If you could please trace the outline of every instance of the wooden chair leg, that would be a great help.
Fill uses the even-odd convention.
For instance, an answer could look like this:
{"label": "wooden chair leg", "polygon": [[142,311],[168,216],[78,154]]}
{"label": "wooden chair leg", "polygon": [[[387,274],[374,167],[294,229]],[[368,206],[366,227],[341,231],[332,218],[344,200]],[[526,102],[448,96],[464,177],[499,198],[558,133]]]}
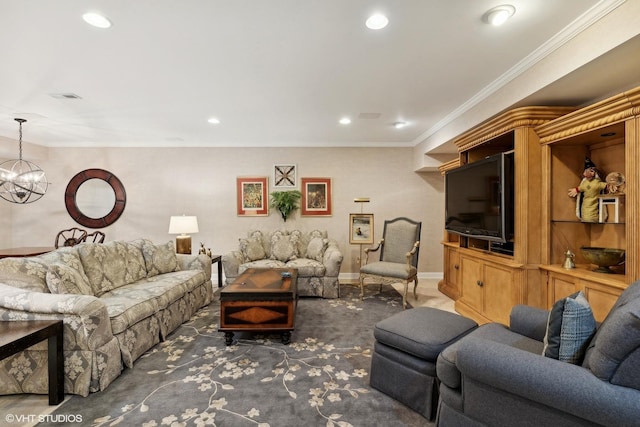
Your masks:
{"label": "wooden chair leg", "polygon": [[414,280],[414,297],[417,301],[417,293],[418,279],[416,275],[416,278]]}
{"label": "wooden chair leg", "polygon": [[402,300],[403,305],[403,309],[406,309],[407,302],[408,286],[409,281],[405,281],[404,287],[403,298],[403,302]]}
{"label": "wooden chair leg", "polygon": [[359,279],[360,285],[360,298],[362,302],[364,295],[364,279],[363,275],[360,275]]}

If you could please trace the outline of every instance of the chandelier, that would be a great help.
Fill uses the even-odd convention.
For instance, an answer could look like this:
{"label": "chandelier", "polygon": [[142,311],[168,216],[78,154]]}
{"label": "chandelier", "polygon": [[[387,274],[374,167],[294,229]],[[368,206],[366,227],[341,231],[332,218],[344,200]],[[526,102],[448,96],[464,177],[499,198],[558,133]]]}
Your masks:
{"label": "chandelier", "polygon": [[19,159],[6,161],[0,164],[0,197],[12,203],[24,204],[33,202],[38,200],[46,193],[49,184],[44,171],[38,165],[22,159],[22,124],[27,120],[19,118],[14,119],[19,123]]}

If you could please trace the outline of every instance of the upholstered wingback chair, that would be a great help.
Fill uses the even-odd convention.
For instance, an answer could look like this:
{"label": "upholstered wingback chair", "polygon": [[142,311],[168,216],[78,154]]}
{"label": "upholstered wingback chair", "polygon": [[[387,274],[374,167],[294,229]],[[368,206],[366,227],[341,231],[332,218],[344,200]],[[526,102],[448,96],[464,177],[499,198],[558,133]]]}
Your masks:
{"label": "upholstered wingback chair", "polygon": [[[403,303],[403,309],[407,304],[407,294],[409,282],[414,281],[414,298],[417,298],[416,289],[418,284],[417,271],[421,223],[404,217],[384,221],[383,237],[374,247],[365,249],[365,265],[361,266],[359,279],[361,291],[361,299],[364,298],[365,279],[371,279],[372,283],[380,283],[380,290],[383,284],[388,284],[400,282],[404,282]],[[373,252],[379,252],[379,260],[375,262],[369,262],[369,254]]]}

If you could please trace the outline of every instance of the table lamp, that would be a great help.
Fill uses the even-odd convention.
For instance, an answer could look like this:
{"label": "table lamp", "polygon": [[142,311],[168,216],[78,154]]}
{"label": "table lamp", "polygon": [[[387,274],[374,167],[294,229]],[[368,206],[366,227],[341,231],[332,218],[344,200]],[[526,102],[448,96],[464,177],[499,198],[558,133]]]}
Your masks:
{"label": "table lamp", "polygon": [[169,234],[179,234],[176,238],[176,252],[180,254],[192,254],[191,237],[187,233],[197,233],[199,232],[197,220],[197,216],[186,216],[170,216]]}

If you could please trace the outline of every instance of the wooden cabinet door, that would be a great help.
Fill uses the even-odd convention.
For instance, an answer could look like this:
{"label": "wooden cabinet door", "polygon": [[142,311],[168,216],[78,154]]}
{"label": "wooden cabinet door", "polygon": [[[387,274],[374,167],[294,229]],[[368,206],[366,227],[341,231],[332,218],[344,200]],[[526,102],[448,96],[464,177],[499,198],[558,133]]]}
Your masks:
{"label": "wooden cabinet door", "polygon": [[454,249],[448,248],[448,257],[447,270],[448,276],[447,278],[448,282],[452,288],[458,289],[458,276],[460,268],[459,263],[460,263],[458,250]]}
{"label": "wooden cabinet door", "polygon": [[548,298],[547,301],[547,309],[551,309],[555,302],[563,298],[576,292],[577,288],[576,279],[572,277],[563,275],[558,275],[550,272],[548,276],[547,291]]}
{"label": "wooden cabinet door", "polygon": [[483,273],[483,265],[481,261],[463,256],[460,256],[460,276],[462,292],[461,299],[465,301],[463,302],[480,313],[482,313]]}
{"label": "wooden cabinet door", "polygon": [[461,292],[459,286],[459,272],[460,268],[459,263],[459,253],[457,248],[445,247],[444,252],[444,274],[443,281],[439,283],[439,290],[452,299],[457,300],[460,296]]}
{"label": "wooden cabinet door", "polygon": [[485,264],[484,269],[484,276],[482,288],[484,292],[483,307],[483,313],[487,318],[492,319],[497,322],[509,325],[509,316],[514,303],[513,294],[513,270],[508,268],[492,264]]}

